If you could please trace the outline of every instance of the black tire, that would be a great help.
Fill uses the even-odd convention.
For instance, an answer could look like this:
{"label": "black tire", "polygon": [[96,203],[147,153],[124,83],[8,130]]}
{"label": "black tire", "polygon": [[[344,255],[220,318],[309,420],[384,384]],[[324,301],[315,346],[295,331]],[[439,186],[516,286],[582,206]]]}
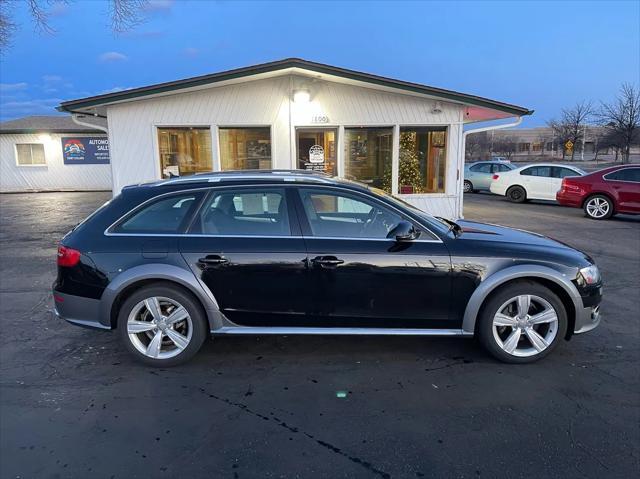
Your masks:
{"label": "black tire", "polygon": [[[584,201],[583,209],[585,216],[591,219],[598,220],[602,220],[610,218],[614,213],[614,205],[610,198],[604,195],[597,194],[589,197]],[[604,214],[602,210],[606,210]]]}
{"label": "black tire", "polygon": [[507,199],[512,202],[517,203],[522,203],[526,201],[527,197],[526,191],[523,187],[519,186],[512,186],[507,190],[506,195]]}
{"label": "black tire", "polygon": [[[543,358],[551,352],[566,335],[568,322],[566,310],[562,302],[554,292],[539,283],[527,280],[523,280],[508,284],[500,288],[491,295],[483,306],[479,315],[476,330],[476,335],[482,345],[489,353],[502,362],[518,364],[534,362]],[[508,353],[499,345],[494,335],[493,324],[494,317],[504,303],[520,295],[534,295],[547,301],[554,308],[558,321],[553,327],[557,328],[552,342],[543,350],[531,356],[517,356]],[[526,334],[521,333],[523,344],[533,346]],[[546,327],[551,328],[552,324]]]}
{"label": "black tire", "polygon": [[470,181],[466,180],[464,180],[463,188],[463,192],[466,193],[472,193],[474,192],[473,185]]}
{"label": "black tire", "polygon": [[[120,337],[127,350],[139,361],[147,365],[157,367],[170,367],[185,363],[193,357],[200,349],[208,334],[207,321],[202,307],[196,298],[189,292],[180,287],[162,283],[146,286],[138,290],[125,300],[118,313],[118,328]],[[164,297],[176,302],[186,310],[191,320],[191,338],[187,346],[171,358],[156,358],[148,357],[137,349],[129,335],[127,326],[129,315],[140,302],[152,297]],[[189,327],[188,323],[182,323],[182,327]],[[152,331],[148,332],[152,335],[156,333]]]}

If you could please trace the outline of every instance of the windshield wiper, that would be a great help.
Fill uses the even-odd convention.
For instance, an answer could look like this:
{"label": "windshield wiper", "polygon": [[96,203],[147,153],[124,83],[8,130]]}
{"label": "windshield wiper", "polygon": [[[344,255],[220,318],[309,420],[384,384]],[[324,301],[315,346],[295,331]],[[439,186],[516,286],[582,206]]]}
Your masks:
{"label": "windshield wiper", "polygon": [[436,217],[436,218],[442,221],[448,225],[449,225],[448,229],[448,233],[449,231],[453,232],[454,236],[459,236],[462,232],[462,228],[460,225],[453,221],[443,217],[437,216]]}

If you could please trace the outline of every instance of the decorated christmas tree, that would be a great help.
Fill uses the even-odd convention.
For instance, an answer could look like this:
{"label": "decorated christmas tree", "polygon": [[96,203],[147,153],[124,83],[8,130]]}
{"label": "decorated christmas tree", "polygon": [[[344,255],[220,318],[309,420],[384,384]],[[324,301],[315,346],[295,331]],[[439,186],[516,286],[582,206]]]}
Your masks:
{"label": "decorated christmas tree", "polygon": [[[399,191],[401,192],[410,188],[412,193],[423,193],[423,187],[417,150],[417,136],[415,132],[400,132],[400,139],[399,168]],[[391,166],[386,168],[383,179],[383,188],[387,191],[391,192],[392,180]]]}

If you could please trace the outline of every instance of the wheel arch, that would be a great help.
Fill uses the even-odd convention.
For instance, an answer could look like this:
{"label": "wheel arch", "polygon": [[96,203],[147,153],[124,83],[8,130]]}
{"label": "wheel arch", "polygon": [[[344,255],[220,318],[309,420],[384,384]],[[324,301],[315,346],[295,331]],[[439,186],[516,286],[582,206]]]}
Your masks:
{"label": "wheel arch", "polygon": [[483,306],[493,293],[505,285],[521,280],[531,280],[539,283],[547,287],[555,293],[561,300],[566,309],[569,324],[565,338],[569,339],[574,331],[577,310],[582,307],[582,300],[576,288],[567,276],[549,267],[536,265],[517,265],[497,272],[485,279],[471,296],[464,313],[462,329],[467,333],[475,334],[477,320]]}
{"label": "wheel arch", "polygon": [[611,201],[613,212],[614,214],[616,211],[616,202],[612,195],[608,192],[602,191],[591,191],[586,195],[582,201],[581,206],[581,208],[584,208],[587,201],[591,198],[595,196],[603,196],[607,198]]}
{"label": "wheel arch", "polygon": [[114,278],[104,292],[101,299],[101,307],[100,322],[114,330],[117,325],[117,316],[120,305],[134,292],[145,286],[155,283],[173,284],[193,294],[201,305],[207,317],[211,330],[218,321],[219,311],[217,302],[208,290],[196,278],[193,274],[176,266],[164,264],[145,264],[125,271]]}

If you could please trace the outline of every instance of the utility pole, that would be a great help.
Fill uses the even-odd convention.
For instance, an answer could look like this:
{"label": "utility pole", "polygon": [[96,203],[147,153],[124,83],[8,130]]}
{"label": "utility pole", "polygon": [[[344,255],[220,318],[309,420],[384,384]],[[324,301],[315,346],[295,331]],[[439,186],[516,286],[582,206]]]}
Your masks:
{"label": "utility pole", "polygon": [[584,152],[585,148],[586,134],[587,127],[588,126],[584,125],[583,130],[582,146],[581,157],[581,161],[584,161]]}

